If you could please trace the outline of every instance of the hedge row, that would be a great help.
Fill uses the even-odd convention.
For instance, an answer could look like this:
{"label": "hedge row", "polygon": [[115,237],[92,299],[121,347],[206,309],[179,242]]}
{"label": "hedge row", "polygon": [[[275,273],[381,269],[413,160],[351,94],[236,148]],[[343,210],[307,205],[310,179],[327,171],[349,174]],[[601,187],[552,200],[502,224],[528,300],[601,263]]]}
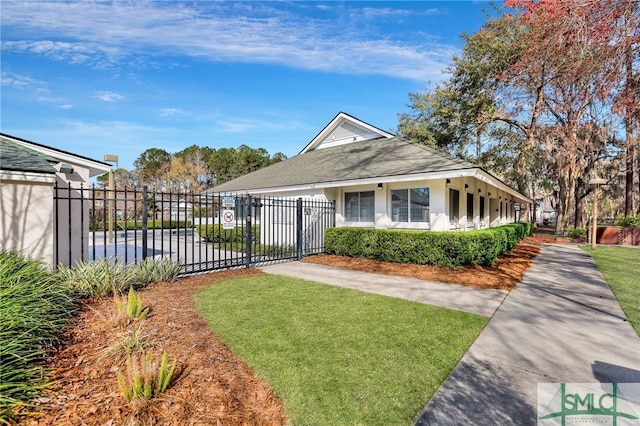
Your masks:
{"label": "hedge row", "polygon": [[[191,227],[191,221],[159,220],[153,220],[149,219],[147,223],[147,229],[171,229]],[[119,220],[114,222],[114,230],[142,230],[143,226],[142,221],[121,221]],[[104,231],[108,226],[108,222],[100,221],[95,221],[90,224],[90,231]]]}
{"label": "hedge row", "polygon": [[[224,229],[222,224],[211,224],[207,225],[196,225],[195,228],[199,235],[208,242],[217,243],[244,243],[246,239],[246,230],[245,226],[237,226],[232,229]],[[255,244],[260,242],[260,227],[256,225],[251,228],[252,234],[252,240]]]}
{"label": "hedge row", "polygon": [[619,226],[623,227],[640,228],[640,214],[636,214],[638,215],[631,215],[627,216],[623,215],[619,216],[616,220],[616,225]]}
{"label": "hedge row", "polygon": [[392,262],[452,267],[476,265],[492,265],[501,255],[510,252],[526,236],[531,234],[533,228],[531,223],[514,223],[495,228],[465,232],[435,232],[356,228],[330,228],[325,231],[325,248],[327,253],[353,257],[374,259]]}

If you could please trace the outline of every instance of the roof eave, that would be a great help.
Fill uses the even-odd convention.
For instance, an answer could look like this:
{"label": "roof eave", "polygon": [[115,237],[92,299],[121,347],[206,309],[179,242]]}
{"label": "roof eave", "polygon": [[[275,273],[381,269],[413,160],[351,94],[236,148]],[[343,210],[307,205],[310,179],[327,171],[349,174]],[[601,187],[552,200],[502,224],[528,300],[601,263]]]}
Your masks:
{"label": "roof eave", "polygon": [[0,170],[0,180],[6,183],[11,181],[49,184],[53,185],[55,181],[55,173],[35,172],[29,171],[7,170]]}
{"label": "roof eave", "polygon": [[58,160],[62,163],[70,163],[77,166],[86,167],[89,171],[89,176],[91,177],[108,172],[112,169],[110,164],[72,153],[54,148],[24,139],[2,133],[0,133],[3,136],[12,140],[16,143],[44,154],[52,157]]}

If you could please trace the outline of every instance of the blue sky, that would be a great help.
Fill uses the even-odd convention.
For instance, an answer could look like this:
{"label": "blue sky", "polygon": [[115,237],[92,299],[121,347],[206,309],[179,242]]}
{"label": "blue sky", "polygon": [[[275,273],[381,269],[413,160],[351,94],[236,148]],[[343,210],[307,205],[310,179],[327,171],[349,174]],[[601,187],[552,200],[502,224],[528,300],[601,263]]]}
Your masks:
{"label": "blue sky", "polygon": [[384,130],[395,130],[399,113],[407,111],[408,92],[416,92],[443,79],[443,71],[462,47],[461,32],[475,33],[484,21],[487,1],[337,2],[290,1],[286,2],[167,1],[87,2],[1,2],[2,74],[0,125],[2,132],[99,160],[107,153],[120,156],[119,167],[133,169],[133,162],[145,149],[158,147],[174,153],[193,144],[215,148],[234,147],[244,144],[294,156],[340,111],[344,111]]}

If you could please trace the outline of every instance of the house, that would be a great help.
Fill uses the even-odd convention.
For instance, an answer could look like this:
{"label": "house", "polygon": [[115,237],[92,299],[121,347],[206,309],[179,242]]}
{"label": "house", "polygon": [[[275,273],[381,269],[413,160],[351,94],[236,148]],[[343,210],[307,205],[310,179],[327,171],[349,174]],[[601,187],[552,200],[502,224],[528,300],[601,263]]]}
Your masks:
{"label": "house", "polygon": [[414,229],[439,231],[483,229],[517,221],[521,210],[528,209],[532,200],[506,184],[493,174],[481,167],[389,133],[340,111],[333,120],[294,157],[240,177],[215,187],[210,192],[286,197],[335,201],[336,211],[336,227],[371,227],[387,229]]}
{"label": "house", "polygon": [[[61,262],[68,264],[73,260],[86,260],[88,239],[89,211],[86,201],[81,201],[87,197],[87,188],[90,177],[109,172],[111,165],[99,161],[6,134],[0,132],[0,250],[20,251],[31,257],[52,265]],[[80,189],[82,184],[85,190]]]}

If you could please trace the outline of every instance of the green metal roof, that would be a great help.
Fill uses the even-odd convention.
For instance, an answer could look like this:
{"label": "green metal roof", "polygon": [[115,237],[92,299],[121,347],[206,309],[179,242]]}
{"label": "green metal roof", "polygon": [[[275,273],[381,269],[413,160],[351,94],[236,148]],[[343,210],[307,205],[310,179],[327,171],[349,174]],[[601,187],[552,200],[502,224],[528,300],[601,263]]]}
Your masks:
{"label": "green metal roof", "polygon": [[214,187],[210,192],[222,192],[243,191],[330,182],[348,181],[362,179],[387,177],[478,168],[479,166],[448,155],[444,153],[399,137],[361,141],[329,148],[318,149],[301,154]]}
{"label": "green metal roof", "polygon": [[0,134],[0,170],[4,170],[42,173],[53,174],[57,172],[51,163],[58,163],[58,160],[54,158],[18,144],[5,137]]}

